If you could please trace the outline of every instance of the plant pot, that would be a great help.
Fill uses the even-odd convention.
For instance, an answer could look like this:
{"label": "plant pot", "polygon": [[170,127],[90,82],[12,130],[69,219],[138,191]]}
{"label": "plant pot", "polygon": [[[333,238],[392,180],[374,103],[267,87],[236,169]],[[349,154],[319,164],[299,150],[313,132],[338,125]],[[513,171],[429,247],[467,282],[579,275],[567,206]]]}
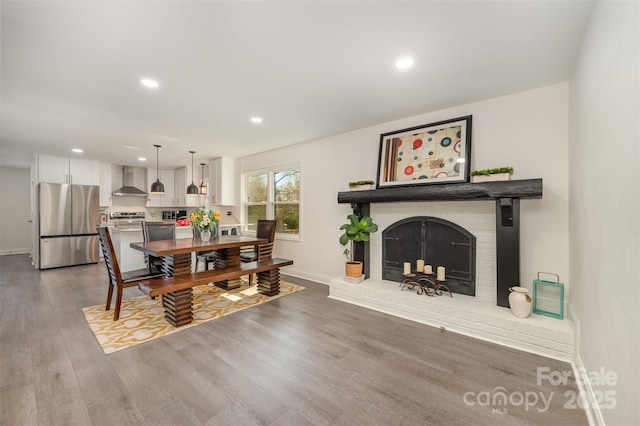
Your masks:
{"label": "plant pot", "polygon": [[488,182],[493,181],[507,181],[511,180],[511,173],[499,173],[497,174],[472,176],[471,179],[472,183]]}
{"label": "plant pot", "polygon": [[372,184],[367,184],[363,185],[351,186],[349,188],[350,191],[359,191],[370,190],[374,189]]}
{"label": "plant pot", "polygon": [[348,277],[358,278],[362,275],[363,267],[363,266],[362,262],[356,261],[352,262],[346,262],[345,265],[345,275]]}

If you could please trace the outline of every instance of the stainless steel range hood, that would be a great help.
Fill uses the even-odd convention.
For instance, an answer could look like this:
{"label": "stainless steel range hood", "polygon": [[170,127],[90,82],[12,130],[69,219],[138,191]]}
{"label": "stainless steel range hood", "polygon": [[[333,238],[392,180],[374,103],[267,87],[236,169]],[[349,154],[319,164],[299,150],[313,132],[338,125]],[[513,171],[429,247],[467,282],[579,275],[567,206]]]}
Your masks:
{"label": "stainless steel range hood", "polygon": [[137,185],[146,182],[146,169],[137,167],[122,166],[122,178],[123,186],[113,191],[111,195],[118,196],[131,196],[148,197],[148,193],[143,190],[138,188]]}

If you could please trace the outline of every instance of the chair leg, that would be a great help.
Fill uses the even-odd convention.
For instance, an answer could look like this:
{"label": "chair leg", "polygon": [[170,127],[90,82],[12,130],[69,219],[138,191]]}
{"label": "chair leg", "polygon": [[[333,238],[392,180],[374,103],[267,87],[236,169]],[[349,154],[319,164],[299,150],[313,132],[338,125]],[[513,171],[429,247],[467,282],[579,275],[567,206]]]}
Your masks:
{"label": "chair leg", "polygon": [[113,292],[113,286],[114,285],[110,284],[109,285],[108,295],[105,308],[106,311],[110,310],[111,303]]}
{"label": "chair leg", "polygon": [[117,292],[117,296],[115,309],[114,316],[114,321],[117,321],[119,318],[121,305],[122,299],[122,295],[123,291],[122,288],[118,288]]}

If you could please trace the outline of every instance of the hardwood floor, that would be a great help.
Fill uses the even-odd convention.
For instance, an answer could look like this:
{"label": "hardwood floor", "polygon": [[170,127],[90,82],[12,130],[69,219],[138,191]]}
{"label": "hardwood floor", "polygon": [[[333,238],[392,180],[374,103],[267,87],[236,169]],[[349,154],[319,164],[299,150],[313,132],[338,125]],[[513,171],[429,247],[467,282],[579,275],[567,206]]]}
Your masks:
{"label": "hardwood floor", "polygon": [[[104,355],[84,318],[81,308],[105,302],[107,288],[106,267],[102,264],[43,271],[34,270],[27,255],[0,256],[0,424],[5,425],[334,425],[522,424],[563,425],[588,424],[583,410],[564,407],[577,388],[573,378],[564,386],[553,386],[546,380],[537,385],[537,367],[547,367],[552,371],[572,371],[569,365],[328,299],[328,286],[289,277],[284,279],[303,285],[308,289],[111,355]],[[125,290],[125,298],[141,294],[136,288]],[[498,405],[502,391],[508,399],[506,405]],[[523,398],[531,402],[538,398],[538,404],[526,407]],[[541,398],[552,399],[547,410]]]}

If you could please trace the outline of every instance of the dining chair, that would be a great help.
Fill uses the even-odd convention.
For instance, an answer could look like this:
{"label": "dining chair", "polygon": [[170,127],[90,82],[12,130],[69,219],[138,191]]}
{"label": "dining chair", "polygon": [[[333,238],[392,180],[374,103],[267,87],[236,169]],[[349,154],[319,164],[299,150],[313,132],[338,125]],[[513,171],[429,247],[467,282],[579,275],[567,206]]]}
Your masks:
{"label": "dining chair", "polygon": [[[144,242],[164,240],[175,240],[175,223],[171,222],[156,222],[142,221],[143,238]],[[149,269],[149,271],[154,273],[162,271],[162,266],[163,262],[162,257],[157,257],[149,255],[145,255],[145,261]]]}
{"label": "dining chair", "polygon": [[141,282],[146,281],[150,279],[165,276],[160,272],[152,273],[146,268],[125,272],[121,272],[115,252],[108,227],[97,226],[98,235],[108,273],[109,281],[109,286],[107,299],[105,309],[110,310],[114,287],[117,289],[114,316],[114,322],[119,319],[123,290],[125,288],[136,286]]}
{"label": "dining chair", "polygon": [[[257,224],[256,233],[256,238],[267,239],[267,243],[263,244],[246,247],[241,248],[240,259],[241,261],[246,263],[254,261],[258,261],[271,258],[274,247],[277,220],[271,220],[259,219]],[[249,275],[249,285],[251,285],[252,277],[253,276]]]}

